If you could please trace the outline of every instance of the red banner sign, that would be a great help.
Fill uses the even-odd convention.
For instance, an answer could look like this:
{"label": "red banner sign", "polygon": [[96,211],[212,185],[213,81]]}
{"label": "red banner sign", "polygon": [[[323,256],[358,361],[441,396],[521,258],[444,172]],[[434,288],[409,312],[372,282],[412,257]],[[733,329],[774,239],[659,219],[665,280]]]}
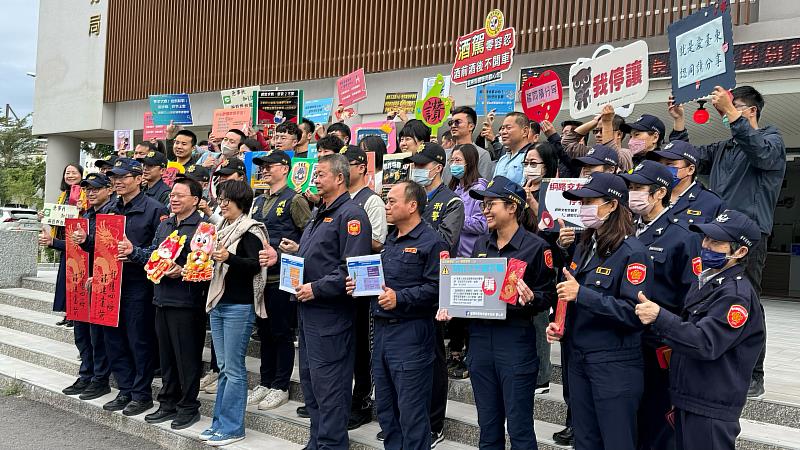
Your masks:
{"label": "red banner sign", "polygon": [[125,217],[121,215],[98,214],[96,220],[94,257],[90,315],[90,322],[96,324],[117,327],[119,320],[122,272],[123,264],[117,259],[118,249],[118,243],[123,240],[125,231]]}
{"label": "red banner sign", "polygon": [[337,80],[337,89],[339,101],[339,104],[345,106],[350,106],[367,98],[367,93],[364,69],[362,68],[342,77]]}
{"label": "red banner sign", "polygon": [[509,70],[513,63],[513,57],[515,45],[515,31],[513,27],[503,28],[505,23],[503,13],[496,9],[489,12],[485,21],[485,27],[460,37],[456,43],[456,59],[451,72],[452,83],[463,84],[468,88],[493,82],[502,78],[502,72]]}
{"label": "red banner sign", "polygon": [[166,139],[167,135],[166,128],[168,127],[165,125],[155,125],[153,118],[152,112],[145,112],[143,119],[143,140],[148,141],[152,139],[162,140]]}
{"label": "red banner sign", "polygon": [[69,238],[78,228],[88,233],[88,219],[80,218],[66,218],[65,223],[66,266],[66,320],[75,320],[85,322],[89,322],[89,294],[86,284],[89,274],[89,254],[81,249],[79,245],[73,243]]}

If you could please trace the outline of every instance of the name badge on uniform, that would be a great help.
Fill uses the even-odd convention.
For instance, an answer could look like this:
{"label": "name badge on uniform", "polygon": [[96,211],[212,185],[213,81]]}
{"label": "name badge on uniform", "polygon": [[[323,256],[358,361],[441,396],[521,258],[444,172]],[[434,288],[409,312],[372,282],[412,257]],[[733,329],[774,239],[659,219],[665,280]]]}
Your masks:
{"label": "name badge on uniform", "polygon": [[416,254],[417,252],[417,248],[409,247],[405,248],[404,249],[404,253],[411,253]]}
{"label": "name badge on uniform", "polygon": [[603,267],[599,267],[596,269],[596,273],[602,275],[610,275],[611,271],[611,269],[609,268]]}
{"label": "name badge on uniform", "polygon": [[329,223],[333,222],[333,218],[331,217],[325,217],[323,220],[324,223]]}
{"label": "name badge on uniform", "polygon": [[695,210],[687,209],[686,213],[689,215],[698,216],[699,216],[703,213],[701,211],[697,210]]}

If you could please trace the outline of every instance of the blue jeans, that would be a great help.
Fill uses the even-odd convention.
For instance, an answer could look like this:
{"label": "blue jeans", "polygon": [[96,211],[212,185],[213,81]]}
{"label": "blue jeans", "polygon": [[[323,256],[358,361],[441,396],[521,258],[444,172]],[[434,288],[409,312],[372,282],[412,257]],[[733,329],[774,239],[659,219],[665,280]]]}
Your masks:
{"label": "blue jeans", "polygon": [[245,362],[247,348],[255,319],[254,304],[218,304],[210,313],[210,319],[213,341],[220,370],[218,382],[218,387],[211,428],[221,435],[242,436],[246,433],[244,423],[246,408],[247,388],[247,373]]}

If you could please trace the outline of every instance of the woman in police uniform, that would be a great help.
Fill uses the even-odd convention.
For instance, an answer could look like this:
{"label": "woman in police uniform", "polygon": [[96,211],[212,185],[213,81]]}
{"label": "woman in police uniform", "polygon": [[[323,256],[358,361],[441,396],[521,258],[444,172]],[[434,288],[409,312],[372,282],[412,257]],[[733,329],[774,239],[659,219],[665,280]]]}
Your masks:
{"label": "woman in police uniform", "polygon": [[[631,214],[627,207],[628,190],[623,179],[614,174],[595,173],[583,188],[564,192],[564,198],[580,202],[580,217],[586,229],[567,270],[563,269],[565,280],[557,286],[558,300],[569,302],[564,333],[556,323],[551,323],[547,331],[549,340],[560,340],[563,336],[570,353],[568,375],[576,449],[596,449],[617,450],[634,449],[636,442],[636,413],[643,390],[643,365],[641,351],[641,332],[643,327],[634,311],[639,291],[647,292],[648,278],[652,268],[646,249],[635,237]],[[562,234],[570,233],[562,228]]]}

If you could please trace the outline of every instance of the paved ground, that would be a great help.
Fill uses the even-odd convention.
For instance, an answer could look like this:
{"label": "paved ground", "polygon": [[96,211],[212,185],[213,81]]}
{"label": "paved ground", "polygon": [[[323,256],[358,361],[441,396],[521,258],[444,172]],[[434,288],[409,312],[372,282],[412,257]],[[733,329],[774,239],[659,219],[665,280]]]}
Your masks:
{"label": "paved ground", "polygon": [[51,449],[118,450],[147,450],[161,448],[148,441],[110,429],[80,417],[25,398],[4,396],[0,395],[0,449],[31,450]]}

